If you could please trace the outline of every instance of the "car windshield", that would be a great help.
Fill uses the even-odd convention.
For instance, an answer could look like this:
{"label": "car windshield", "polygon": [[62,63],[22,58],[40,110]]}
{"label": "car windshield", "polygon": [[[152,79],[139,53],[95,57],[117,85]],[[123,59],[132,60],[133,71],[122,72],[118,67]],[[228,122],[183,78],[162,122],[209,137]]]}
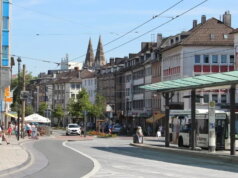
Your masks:
{"label": "car windshield", "polygon": [[67,127],[72,128],[78,128],[80,126],[76,125],[70,125]]}

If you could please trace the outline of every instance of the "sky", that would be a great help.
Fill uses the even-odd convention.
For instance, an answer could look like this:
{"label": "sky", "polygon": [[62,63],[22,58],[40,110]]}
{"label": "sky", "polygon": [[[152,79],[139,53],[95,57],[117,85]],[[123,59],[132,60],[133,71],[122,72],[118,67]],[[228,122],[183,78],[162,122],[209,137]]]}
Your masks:
{"label": "sky", "polygon": [[[156,33],[161,33],[165,37],[189,30],[192,26],[192,21],[197,19],[199,24],[201,20],[201,15],[206,15],[207,19],[214,17],[218,19],[225,11],[229,10],[232,15],[232,28],[238,28],[238,0],[208,0],[203,4],[171,21],[170,20],[180,14],[192,8],[204,0],[119,0],[38,0],[12,0],[10,20],[11,18],[10,36],[11,50],[9,54],[21,57],[22,63],[26,65],[26,70],[36,77],[39,73],[60,68],[57,64],[68,53],[69,59],[78,62],[84,62],[89,39],[91,37],[93,48],[96,49],[100,34],[104,45],[105,44],[121,36],[141,24],[149,20],[154,16],[158,15],[178,2],[181,2],[171,9],[120,39],[104,46],[105,55],[108,62],[110,57],[121,57],[128,56],[129,53],[136,53],[140,51],[141,47],[141,42],[147,42],[156,41]],[[17,73],[17,65],[13,67],[13,73]],[[134,40],[129,43],[130,40]],[[117,48],[114,50],[110,49]]]}

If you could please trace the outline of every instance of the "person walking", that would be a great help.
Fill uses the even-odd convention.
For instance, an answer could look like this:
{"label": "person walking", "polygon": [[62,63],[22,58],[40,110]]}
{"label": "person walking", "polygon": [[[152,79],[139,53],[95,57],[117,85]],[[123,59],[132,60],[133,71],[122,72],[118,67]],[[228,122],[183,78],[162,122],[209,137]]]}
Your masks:
{"label": "person walking", "polygon": [[137,129],[136,134],[138,138],[138,143],[143,143],[143,134],[141,126],[138,126]]}
{"label": "person walking", "polygon": [[[5,132],[6,131],[4,131],[2,126],[0,126],[0,131],[1,139],[0,137],[1,141],[5,141],[7,142],[5,143],[10,144],[10,141],[9,143],[6,137]],[[1,145],[1,142],[0,143]]]}
{"label": "person walking", "polygon": [[10,138],[12,134],[13,128],[12,130],[12,125],[13,124],[9,123],[8,130],[7,131],[9,139]]}

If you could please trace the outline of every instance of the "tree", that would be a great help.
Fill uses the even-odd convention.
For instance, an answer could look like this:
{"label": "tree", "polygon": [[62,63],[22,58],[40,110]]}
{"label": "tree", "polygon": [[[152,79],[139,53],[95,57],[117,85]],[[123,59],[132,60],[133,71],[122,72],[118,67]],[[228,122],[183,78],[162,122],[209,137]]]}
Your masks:
{"label": "tree", "polygon": [[45,102],[41,102],[40,104],[38,113],[43,116],[45,115],[45,111],[47,110],[48,106]]}
{"label": "tree", "polygon": [[68,108],[70,115],[74,118],[78,118],[76,119],[83,118],[84,111],[90,112],[92,109],[92,104],[89,99],[89,96],[86,90],[84,89],[80,90],[77,96],[77,98],[76,100],[72,99],[69,101]]}
{"label": "tree", "polygon": [[61,121],[62,123],[62,117],[64,116],[64,112],[62,106],[63,105],[58,104],[55,109],[54,109],[52,113],[53,117],[56,117],[58,119],[58,123],[57,124],[59,128]]}
{"label": "tree", "polygon": [[106,101],[105,97],[99,94],[96,94],[95,104],[93,106],[91,111],[92,115],[96,117],[97,118],[103,117],[105,112],[106,106]]}
{"label": "tree", "polygon": [[25,114],[26,116],[30,115],[34,113],[32,105],[27,105],[26,107]]}
{"label": "tree", "polygon": [[[20,84],[18,84],[18,74],[17,77],[12,80],[11,83],[11,90],[14,89],[15,89],[13,93],[13,104],[11,106],[12,111],[17,111],[18,108],[21,108],[21,102],[19,105],[17,99],[19,91],[20,90],[22,90],[22,77],[20,77]],[[30,82],[32,80],[37,78],[35,77],[33,77],[31,73],[26,73],[25,78],[26,87]],[[22,76],[22,72],[21,71],[20,76]]]}

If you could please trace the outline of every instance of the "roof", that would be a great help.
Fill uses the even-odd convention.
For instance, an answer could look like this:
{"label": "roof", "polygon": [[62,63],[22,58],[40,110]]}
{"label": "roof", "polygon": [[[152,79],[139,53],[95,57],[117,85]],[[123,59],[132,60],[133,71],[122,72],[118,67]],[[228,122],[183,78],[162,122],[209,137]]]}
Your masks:
{"label": "roof", "polygon": [[183,78],[174,80],[160,82],[146,85],[139,87],[148,90],[155,90],[161,92],[179,91],[193,89],[199,89],[209,87],[222,86],[226,85],[237,84],[238,82],[238,71],[231,71],[233,72],[216,73],[207,75],[203,75],[192,77]]}
{"label": "roof", "polygon": [[234,29],[231,33],[231,34],[238,33],[238,28],[236,29]]}
{"label": "roof", "polygon": [[[234,44],[234,37],[231,33],[233,30],[233,28],[226,25],[222,22],[218,20],[215,18],[210,18],[204,23],[199,24],[195,27],[193,28],[188,31],[182,32],[181,33],[174,36],[169,37],[163,42],[161,46],[164,47],[163,51],[173,48],[180,45],[185,46],[233,46]],[[175,43],[171,45],[167,45],[171,39],[179,35],[182,37],[181,41]],[[224,34],[225,34],[229,35],[227,39],[224,38]],[[211,38],[212,34],[214,36]]]}

